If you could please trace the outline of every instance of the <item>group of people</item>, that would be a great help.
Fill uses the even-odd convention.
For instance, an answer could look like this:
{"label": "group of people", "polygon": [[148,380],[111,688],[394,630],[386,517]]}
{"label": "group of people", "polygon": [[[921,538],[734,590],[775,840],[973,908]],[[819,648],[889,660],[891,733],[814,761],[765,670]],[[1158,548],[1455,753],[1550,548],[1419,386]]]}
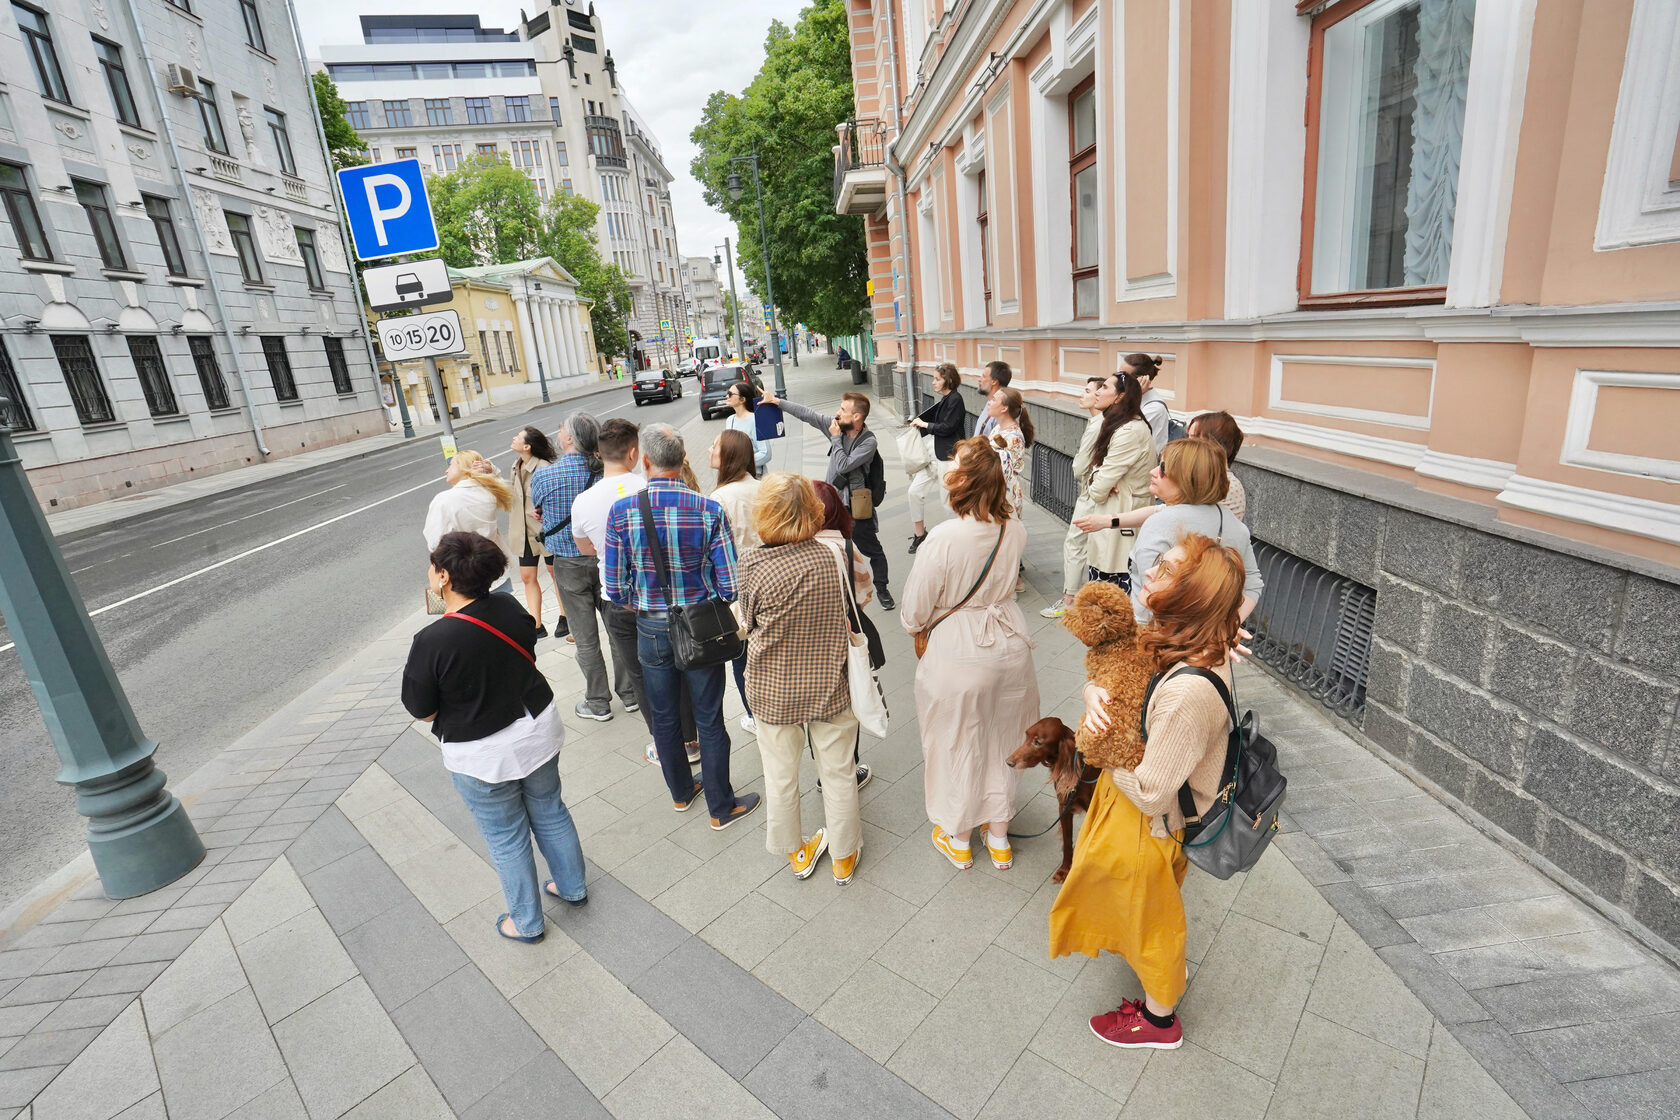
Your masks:
{"label": "group of people", "polygon": [[[433,724],[447,768],[488,841],[510,910],[496,921],[502,936],[529,942],[543,937],[542,892],[575,906],[587,901],[581,847],[562,797],[556,761],[565,730],[534,654],[542,630],[537,565],[549,564],[585,686],[576,716],[610,720],[612,696],[646,721],[674,811],[682,813],[704,800],[712,829],[726,830],[765,804],[767,846],[804,880],[827,854],[836,883],[850,882],[863,855],[858,791],[869,779],[852,702],[849,650],[865,642],[877,670],[887,655],[865,605],[895,609],[877,519],[887,488],[866,394],[846,392],[832,416],[742,382],[728,391],[733,417],[708,448],[716,485],[704,494],[675,428],[571,413],[558,431],[559,452],[534,428],[520,434],[511,486],[473,452],[459,452],[428,518],[429,582],[449,613],[416,636],[402,687],[407,710]],[[1185,987],[1181,786],[1204,812],[1221,788],[1227,709],[1212,682],[1182,667],[1209,668],[1227,684],[1242,622],[1262,592],[1239,481],[1229,472],[1243,435],[1228,413],[1198,414],[1181,439],[1154,383],[1160,363],[1133,353],[1115,373],[1088,381],[1080,405],[1090,414],[1073,465],[1079,495],[1063,546],[1062,597],[1040,613],[1058,618],[1090,578],[1126,588],[1159,681],[1141,715],[1148,745],[1136,769],[1103,772],[1050,923],[1050,954],[1118,952],[1133,966],[1146,994],[1090,1021],[1098,1036],[1117,1046],[1177,1047],[1183,1036],[1173,1011]],[[938,400],[910,423],[931,437],[931,464],[909,486],[914,556],[898,618],[917,646],[915,689],[931,846],[958,869],[972,868],[978,842],[996,869],[1009,869],[1018,772],[1005,762],[1042,713],[1030,631],[1018,601],[1027,541],[1022,476],[1035,427],[1007,364],[995,361],[979,378],[986,411],[970,425],[956,368],[942,364],[933,375]],[[744,646],[730,667],[763,762],[763,794],[736,790],[731,781],[724,664],[679,660],[672,624],[721,601],[733,604]],[[771,471],[750,419],[760,401],[814,426],[830,441],[825,479]],[[804,832],[797,782],[805,750],[814,755],[823,801],[822,827]],[[1111,712],[1106,692],[1088,682],[1081,716],[1093,729],[1140,714]],[[499,591],[509,552],[520,556],[530,610]],[[514,548],[496,534],[496,510],[514,513]],[[533,835],[553,877],[540,884],[530,846]],[[928,526],[935,501],[952,515]],[[599,630],[612,651],[610,687]]]}

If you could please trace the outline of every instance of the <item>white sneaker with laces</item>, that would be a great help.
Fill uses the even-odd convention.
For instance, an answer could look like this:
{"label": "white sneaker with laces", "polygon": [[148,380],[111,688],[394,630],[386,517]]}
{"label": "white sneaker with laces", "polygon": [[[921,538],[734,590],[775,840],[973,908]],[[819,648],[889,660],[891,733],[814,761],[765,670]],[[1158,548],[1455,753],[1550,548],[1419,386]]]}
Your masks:
{"label": "white sneaker with laces", "polygon": [[740,727],[746,732],[750,734],[756,734],[757,728],[755,719],[750,715],[743,715],[739,722]]}

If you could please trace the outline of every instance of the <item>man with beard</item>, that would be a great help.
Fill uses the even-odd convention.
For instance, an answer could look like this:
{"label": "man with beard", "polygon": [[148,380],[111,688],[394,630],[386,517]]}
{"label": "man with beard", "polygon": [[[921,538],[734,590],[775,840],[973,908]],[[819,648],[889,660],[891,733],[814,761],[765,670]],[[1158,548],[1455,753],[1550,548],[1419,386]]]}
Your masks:
{"label": "man with beard", "polygon": [[865,427],[871,404],[867,395],[855,392],[843,393],[837,415],[829,416],[794,402],[785,401],[766,390],[760,402],[779,406],[783,411],[815,427],[832,439],[826,481],[837,489],[846,502],[854,518],[853,542],[871,564],[878,601],[885,610],[893,610],[896,605],[888,586],[888,563],[878,537],[878,521],[873,507],[885,497],[884,469],[879,456],[875,435]]}

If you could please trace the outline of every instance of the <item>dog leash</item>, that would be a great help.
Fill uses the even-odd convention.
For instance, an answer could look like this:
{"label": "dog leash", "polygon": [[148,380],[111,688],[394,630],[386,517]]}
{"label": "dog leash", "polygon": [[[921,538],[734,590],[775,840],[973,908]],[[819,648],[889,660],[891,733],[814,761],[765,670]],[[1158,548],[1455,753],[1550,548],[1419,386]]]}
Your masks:
{"label": "dog leash", "polygon": [[[1011,831],[1006,834],[1009,839],[1031,839],[1039,837],[1045,834],[1062,823],[1070,815],[1074,802],[1074,798],[1070,792],[1063,810],[1045,829],[1029,834],[1024,834]],[[1096,776],[1088,780],[1080,780],[1076,786],[1094,784],[1101,775],[1101,769]],[[1076,758],[1081,771],[1085,765],[1082,753],[1076,751]]]}

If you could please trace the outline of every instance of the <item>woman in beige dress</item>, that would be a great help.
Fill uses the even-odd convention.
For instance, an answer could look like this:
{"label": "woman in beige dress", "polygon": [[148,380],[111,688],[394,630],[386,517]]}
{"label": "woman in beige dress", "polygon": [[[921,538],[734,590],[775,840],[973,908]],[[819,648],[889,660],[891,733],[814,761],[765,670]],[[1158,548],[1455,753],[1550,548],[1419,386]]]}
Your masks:
{"label": "woman in beige dress", "polygon": [[925,767],[925,797],[934,846],[960,870],[972,867],[971,833],[984,824],[987,851],[997,869],[1007,869],[1013,861],[1007,834],[1018,776],[1005,761],[1020,744],[1025,729],[1040,718],[1040,698],[1026,622],[1012,595],[1027,537],[1021,520],[1011,515],[1004,469],[997,454],[983,437],[960,442],[944,481],[955,518],[935,526],[919,548],[905,588],[900,614],[903,627],[912,634],[932,627],[925,655],[916,668],[916,700]]}

